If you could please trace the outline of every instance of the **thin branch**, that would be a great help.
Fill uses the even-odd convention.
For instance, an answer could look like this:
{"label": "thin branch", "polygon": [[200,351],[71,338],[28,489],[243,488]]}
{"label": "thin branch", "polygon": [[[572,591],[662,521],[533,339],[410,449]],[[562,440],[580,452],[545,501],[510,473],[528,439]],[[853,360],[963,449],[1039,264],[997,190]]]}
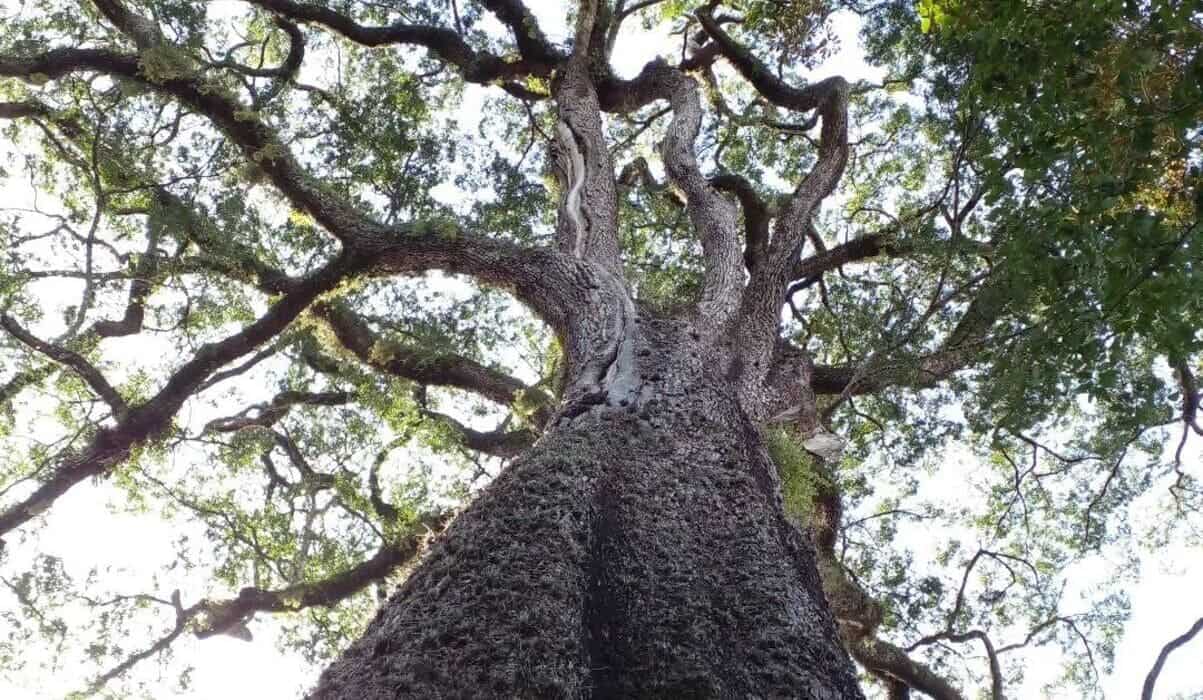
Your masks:
{"label": "thin branch", "polygon": [[110,408],[116,417],[121,418],[129,409],[124,399],[96,367],[82,356],[66,348],[41,340],[26,330],[13,318],[0,312],[0,327],[4,328],[8,333],[25,345],[56,362],[71,368]]}

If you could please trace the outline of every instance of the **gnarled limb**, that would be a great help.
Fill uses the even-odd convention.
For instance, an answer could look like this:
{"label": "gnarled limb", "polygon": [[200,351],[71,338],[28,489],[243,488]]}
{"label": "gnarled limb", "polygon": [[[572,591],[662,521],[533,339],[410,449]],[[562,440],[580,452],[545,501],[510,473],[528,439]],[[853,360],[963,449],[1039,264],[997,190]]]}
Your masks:
{"label": "gnarled limb", "polygon": [[[454,30],[438,26],[411,24],[400,22],[385,26],[369,26],[360,24],[351,17],[323,5],[291,0],[246,0],[251,4],[261,7],[289,20],[320,25],[364,46],[411,45],[424,47],[441,60],[457,68],[464,80],[479,84],[491,84],[499,82],[506,91],[522,99],[542,99],[547,96],[529,89],[519,81],[527,76],[547,77],[555,63],[544,60],[545,52],[533,49],[530,38],[519,42],[520,46],[527,46],[533,58],[512,61],[493,54],[475,50]],[[515,2],[495,2],[496,5],[521,5]]]}
{"label": "gnarled limb", "polygon": [[703,327],[720,328],[728,321],[738,304],[738,292],[744,282],[736,234],[737,207],[720,194],[702,174],[694,152],[696,138],[701,125],[702,114],[696,81],[665,64],[661,70],[661,79],[668,94],[673,116],[660,148],[667,172],[672,182],[685,193],[686,209],[696,234],[700,237],[706,262],[701,299],[698,308]]}
{"label": "gnarled limb", "polygon": [[870,259],[882,255],[895,255],[901,252],[899,247],[892,244],[888,236],[884,234],[869,234],[798,260],[793,265],[790,276],[793,281],[789,292],[800,291],[817,283],[824,273],[838,268],[846,264]]}
{"label": "gnarled limb", "polygon": [[536,432],[523,428],[511,430],[506,427],[507,420],[493,430],[479,431],[471,428],[449,415],[434,411],[424,409],[422,414],[453,432],[466,448],[495,457],[508,458],[516,457],[534,444],[538,437]]}
{"label": "gnarled limb", "polygon": [[822,125],[816,163],[801,181],[788,201],[779,212],[766,250],[765,263],[757,268],[744,292],[740,305],[738,334],[744,349],[744,386],[756,387],[768,373],[776,339],[779,313],[792,266],[804,242],[806,230],[821,201],[833,191],[842,174],[848,158],[847,115],[848,83],[843,78],[833,77],[802,88],[794,88],[775,76],[772,71],[726,33],[712,15],[709,6],[697,11],[697,19],[718,50],[760,94],[774,104],[801,112],[815,111],[807,127],[821,119]]}
{"label": "gnarled limb", "polygon": [[[511,30],[522,57],[541,69],[549,72],[564,60],[564,56],[547,38],[539,26],[536,18],[521,0],[481,0],[482,4]],[[582,7],[582,14],[587,11]]]}
{"label": "gnarled limb", "polygon": [[553,153],[562,192],[556,234],[560,250],[576,258],[588,258],[616,273],[621,269],[617,237],[617,200],[613,162],[606,142],[597,95],[590,72],[587,40],[593,28],[595,7],[601,0],[582,3],[577,30],[577,46],[552,89],[558,112]]}

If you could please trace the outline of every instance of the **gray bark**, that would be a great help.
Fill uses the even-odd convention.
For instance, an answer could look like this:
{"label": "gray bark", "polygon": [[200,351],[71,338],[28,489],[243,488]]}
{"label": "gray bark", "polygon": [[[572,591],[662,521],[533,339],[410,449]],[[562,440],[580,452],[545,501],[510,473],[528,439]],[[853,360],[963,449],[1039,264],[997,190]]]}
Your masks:
{"label": "gray bark", "polygon": [[324,673],[313,698],[545,697],[550,698],[740,697],[861,698],[850,660],[841,646],[816,571],[812,546],[783,514],[777,474],[741,401],[720,345],[709,343],[686,322],[637,318],[621,341],[634,351],[617,356],[606,377],[621,378],[625,388],[564,406],[537,446],[506,469],[455,522],[355,644]]}

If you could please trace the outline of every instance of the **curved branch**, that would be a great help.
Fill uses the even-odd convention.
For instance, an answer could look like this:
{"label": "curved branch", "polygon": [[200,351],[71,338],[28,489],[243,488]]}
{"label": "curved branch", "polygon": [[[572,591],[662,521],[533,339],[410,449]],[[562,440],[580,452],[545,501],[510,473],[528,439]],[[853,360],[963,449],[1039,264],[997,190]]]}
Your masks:
{"label": "curved branch", "polygon": [[422,518],[419,530],[396,542],[382,546],[375,555],[351,568],[319,581],[302,583],[276,590],[268,590],[252,587],[243,588],[236,597],[222,601],[203,601],[194,606],[200,617],[194,624],[194,633],[201,639],[235,631],[257,612],[293,612],[314,606],[326,607],[336,604],[386,576],[418,554],[427,540],[427,533],[442,529],[450,519],[450,515],[445,513]]}
{"label": "curved branch", "polygon": [[507,458],[515,457],[533,445],[538,437],[536,433],[528,429],[507,430],[504,423],[491,431],[477,431],[448,415],[433,411],[423,410],[423,414],[429,418],[438,422],[455,433],[457,438],[469,449],[496,457]]}
{"label": "curved branch", "polygon": [[129,411],[124,399],[108,381],[98,369],[81,355],[68,349],[43,340],[30,333],[13,318],[0,312],[0,327],[28,347],[58,363],[71,368],[110,408],[118,419]]}
{"label": "curved branch", "polygon": [[[548,76],[555,62],[540,61],[541,52],[532,50],[530,60],[508,61],[498,56],[473,49],[458,33],[449,28],[401,23],[384,26],[368,26],[360,24],[350,17],[323,5],[291,0],[247,0],[250,4],[258,6],[294,21],[321,25],[360,45],[371,47],[400,44],[420,46],[427,49],[441,60],[456,67],[466,81],[481,84],[518,79],[529,75]],[[523,91],[518,96],[528,99],[546,97],[529,91]],[[521,4],[501,1],[490,3],[500,5]],[[518,45],[530,47],[529,41],[520,40]],[[514,92],[509,85],[503,85],[507,90]]]}
{"label": "curved branch", "polygon": [[989,333],[1004,310],[1007,296],[1006,289],[999,283],[987,283],[978,292],[967,306],[961,318],[936,350],[921,356],[888,358],[870,367],[830,366],[815,366],[813,385],[815,393],[849,395],[871,394],[891,386],[905,386],[919,389],[934,386],[972,364],[993,341]]}
{"label": "curved branch", "polygon": [[686,199],[686,211],[701,242],[706,263],[699,312],[701,317],[715,328],[723,325],[738,305],[738,291],[744,282],[736,236],[736,207],[721,195],[702,174],[694,152],[694,143],[700,129],[702,116],[697,81],[664,64],[661,79],[668,94],[673,115],[660,148],[668,175],[672,182],[684,192]]}
{"label": "curved branch", "polygon": [[323,302],[313,306],[313,314],[325,322],[341,345],[361,361],[375,369],[425,385],[447,386],[471,391],[505,406],[510,405],[519,399],[534,400],[544,414],[548,409],[551,399],[539,396],[539,391],[500,371],[453,353],[423,351],[397,343],[390,343],[380,338],[363,320],[340,304]]}
{"label": "curved branch", "polygon": [[1161,650],[1154,664],[1148,673],[1142,687],[1141,700],[1152,700],[1154,687],[1170,653],[1189,642],[1203,629],[1203,618],[1199,618],[1186,632],[1167,643]]}
{"label": "curved branch", "polygon": [[481,3],[503,23],[510,28],[520,52],[524,59],[543,70],[548,72],[564,60],[565,56],[551,44],[539,26],[537,20],[531,11],[519,0],[481,0]]}
{"label": "curved branch", "polygon": [[802,88],[790,87],[747,50],[732,39],[712,16],[710,6],[697,10],[696,17],[716,48],[754,88],[770,102],[792,110],[815,113],[805,126],[809,127],[821,119],[822,125],[816,162],[797,186],[789,200],[778,213],[771,240],[767,247],[764,264],[757,267],[744,291],[740,306],[740,337],[744,340],[747,376],[741,381],[746,390],[758,391],[771,368],[771,359],[775,347],[780,310],[794,261],[801,250],[811,219],[824,199],[833,192],[843,172],[848,159],[847,112],[849,85],[842,77],[832,77]]}

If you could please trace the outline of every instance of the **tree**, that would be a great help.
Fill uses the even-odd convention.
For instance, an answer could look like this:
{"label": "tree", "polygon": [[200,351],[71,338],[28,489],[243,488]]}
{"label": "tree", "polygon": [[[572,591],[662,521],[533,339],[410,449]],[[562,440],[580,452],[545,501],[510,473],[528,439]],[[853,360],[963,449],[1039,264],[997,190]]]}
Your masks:
{"label": "tree", "polygon": [[[1083,611],[1066,598],[1074,566],[1103,552],[1131,556],[1136,538],[1120,517],[1136,499],[1160,492],[1166,514],[1143,537],[1191,539],[1200,496],[1182,456],[1198,426],[1199,298],[1203,20],[1189,3],[740,2],[583,1],[569,6],[571,36],[551,38],[522,0],[403,4],[250,0],[231,7],[180,0],[48,0],[11,10],[0,36],[0,112],[36,200],[6,211],[0,287],[4,458],[0,518],[13,631],[0,659],[17,668],[17,645],[37,639],[100,665],[88,692],[99,692],[186,634],[250,636],[254,614],[296,612],[288,639],[320,660],[341,652],[314,689],[314,697],[861,697],[852,659],[892,697],[958,698],[975,682],[996,698],[1023,679],[1018,654],[1031,645],[1061,644],[1067,681],[1094,693],[1126,615],[1123,577],[1110,581]],[[36,550],[37,524],[66,492],[102,480],[132,508],[202,524],[209,543],[178,542],[179,588],[109,595]],[[805,74],[833,50],[836,11],[862,18],[869,58],[890,71],[881,84]],[[981,497],[940,509],[914,471],[958,445],[983,461],[976,475],[950,473]],[[465,468],[449,495],[468,504],[454,515],[429,468],[403,478],[394,457],[404,446]],[[636,20],[669,44],[630,78],[614,71],[614,51]],[[470,85],[489,88],[480,135],[458,133],[452,121]],[[122,640],[130,626],[168,614],[167,630],[133,652]],[[911,518],[930,534],[922,552],[895,540]],[[1182,429],[1173,459],[1161,460],[1161,438],[1171,425]],[[57,611],[82,608],[89,631],[69,630]],[[404,578],[370,622],[370,594]],[[971,643],[985,655],[961,663],[950,650]]]}

